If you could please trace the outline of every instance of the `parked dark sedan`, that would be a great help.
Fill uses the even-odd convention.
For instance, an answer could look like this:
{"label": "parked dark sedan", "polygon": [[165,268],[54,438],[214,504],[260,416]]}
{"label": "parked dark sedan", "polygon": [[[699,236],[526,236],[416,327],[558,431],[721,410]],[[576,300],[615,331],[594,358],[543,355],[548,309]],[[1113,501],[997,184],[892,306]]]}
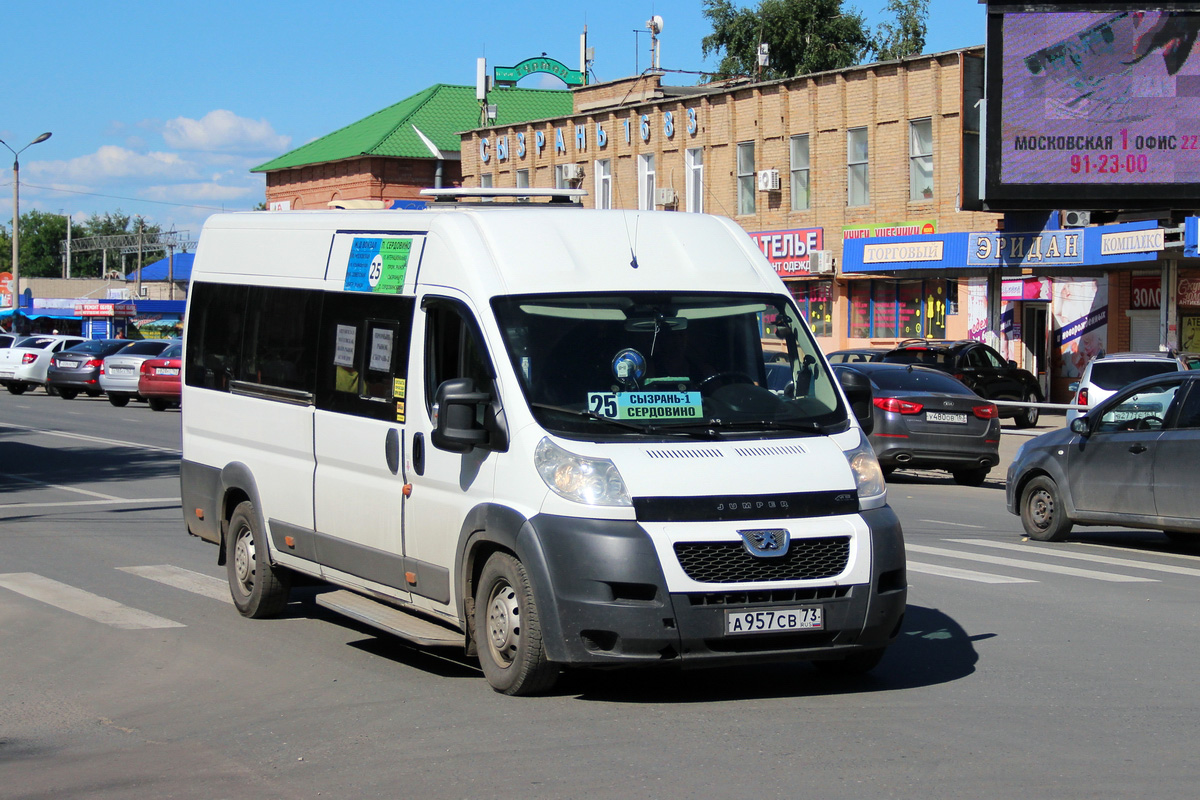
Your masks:
{"label": "parked dark sedan", "polygon": [[[1044,394],[1035,376],[1012,361],[1003,359],[997,351],[987,345],[977,341],[907,340],[885,354],[882,360],[891,363],[918,364],[944,371],[965,384],[980,396],[988,399],[1021,402],[1043,402]],[[1002,417],[1014,417],[1017,427],[1031,427],[1036,425],[1040,413],[1037,408],[1002,407],[1000,411]]]}
{"label": "parked dark sedan", "polygon": [[940,371],[919,366],[869,362],[850,365],[833,365],[834,372],[856,371],[870,379],[874,400],[874,429],[868,438],[885,473],[904,467],[949,470],[957,483],[974,486],[982,484],[991,468],[999,462],[1000,428],[997,407],[981,398],[961,382]]}
{"label": "parked dark sedan", "polygon": [[47,387],[54,390],[60,397],[70,400],[78,396],[81,391],[91,396],[98,396],[103,393],[99,383],[99,377],[104,358],[117,352],[132,344],[132,341],[124,339],[96,339],[82,342],[55,355],[51,361],[47,373]]}
{"label": "parked dark sedan", "polygon": [[1072,422],[1070,427],[1044,434],[1022,444],[1010,466],[1007,477],[1006,498],[1009,512],[1019,515],[1028,537],[1041,541],[1062,541],[1075,525],[1113,525],[1161,530],[1171,537],[1200,537],[1200,472],[1196,468],[1196,453],[1200,446],[1200,373],[1177,372],[1149,377],[1129,385]]}

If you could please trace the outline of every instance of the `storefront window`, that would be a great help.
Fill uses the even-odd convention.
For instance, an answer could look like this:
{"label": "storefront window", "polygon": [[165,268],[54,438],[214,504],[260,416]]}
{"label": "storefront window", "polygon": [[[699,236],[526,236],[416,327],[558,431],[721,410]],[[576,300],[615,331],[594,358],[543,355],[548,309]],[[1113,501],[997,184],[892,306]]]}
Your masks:
{"label": "storefront window", "polygon": [[849,301],[848,336],[852,338],[897,339],[920,338],[944,338],[946,334],[945,324],[947,285],[946,279],[898,283],[881,281],[856,281],[849,284]]}
{"label": "storefront window", "polygon": [[826,337],[833,335],[832,316],[832,281],[792,281],[787,283],[790,291],[815,336]]}

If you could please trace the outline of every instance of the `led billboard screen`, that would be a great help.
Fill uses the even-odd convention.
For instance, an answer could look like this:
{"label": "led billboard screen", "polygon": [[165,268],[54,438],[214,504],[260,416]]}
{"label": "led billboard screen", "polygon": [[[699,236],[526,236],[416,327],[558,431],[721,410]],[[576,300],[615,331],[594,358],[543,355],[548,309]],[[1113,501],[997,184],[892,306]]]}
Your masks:
{"label": "led billboard screen", "polygon": [[1121,208],[1200,202],[1200,55],[1195,52],[1200,23],[1200,4],[1193,10],[1094,9],[1072,4],[1066,10],[1044,11],[1007,10],[996,14],[989,5],[985,200],[990,208]]}

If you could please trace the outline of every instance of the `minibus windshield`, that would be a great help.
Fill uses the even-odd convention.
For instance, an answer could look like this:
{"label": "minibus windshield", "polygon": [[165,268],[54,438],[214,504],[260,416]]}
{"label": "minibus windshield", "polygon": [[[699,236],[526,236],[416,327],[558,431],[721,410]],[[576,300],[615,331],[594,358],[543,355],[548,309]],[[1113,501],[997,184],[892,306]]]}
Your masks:
{"label": "minibus windshield", "polygon": [[553,433],[593,438],[638,436],[758,436],[769,432],[790,435],[832,432],[849,425],[846,411],[805,324],[785,296],[656,292],[652,293],[511,296],[495,298],[492,305],[523,392],[541,425]]}

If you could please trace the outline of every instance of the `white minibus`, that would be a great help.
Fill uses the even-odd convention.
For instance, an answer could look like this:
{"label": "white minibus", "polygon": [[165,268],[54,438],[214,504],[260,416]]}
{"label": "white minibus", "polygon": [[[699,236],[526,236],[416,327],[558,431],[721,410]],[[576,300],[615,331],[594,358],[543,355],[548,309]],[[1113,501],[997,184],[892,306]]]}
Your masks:
{"label": "white minibus", "polygon": [[727,218],[699,214],[583,209],[572,203],[438,203],[426,210],[253,212],[215,215],[204,225],[192,272],[184,337],[182,498],[188,532],[217,545],[238,611],[249,618],[271,617],[285,608],[294,581],[325,585],[316,602],[422,646],[465,648],[497,691],[517,695],[548,691],[563,667],[696,666],[797,659],[852,673],[873,668],[901,628],[907,591],[903,535],[865,431],[872,411],[869,383],[835,378],[786,287],[747,235]]}

